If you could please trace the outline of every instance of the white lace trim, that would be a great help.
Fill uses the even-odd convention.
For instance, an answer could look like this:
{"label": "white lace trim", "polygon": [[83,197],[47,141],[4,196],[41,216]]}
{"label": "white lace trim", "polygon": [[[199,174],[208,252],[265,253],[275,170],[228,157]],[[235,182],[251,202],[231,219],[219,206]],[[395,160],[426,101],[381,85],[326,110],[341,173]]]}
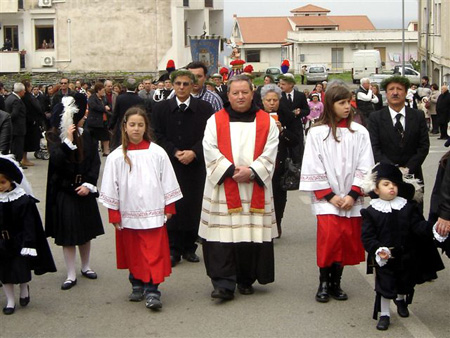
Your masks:
{"label": "white lace trim", "polygon": [[392,212],[392,209],[396,210],[400,210],[407,204],[407,200],[404,198],[397,196],[397,197],[390,201],[383,200],[379,198],[371,200],[370,205],[376,210],[383,213],[388,213]]}
{"label": "white lace trim", "polygon": [[0,202],[4,203],[7,202],[13,201],[18,199],[24,195],[26,195],[26,194],[25,190],[19,187],[17,187],[13,190],[8,192],[4,192],[0,193]]}

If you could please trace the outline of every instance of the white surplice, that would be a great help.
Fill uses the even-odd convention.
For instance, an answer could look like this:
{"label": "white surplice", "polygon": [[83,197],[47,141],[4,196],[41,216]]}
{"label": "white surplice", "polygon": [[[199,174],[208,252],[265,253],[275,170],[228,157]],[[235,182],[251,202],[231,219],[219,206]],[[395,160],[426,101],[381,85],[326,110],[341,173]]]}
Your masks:
{"label": "white surplice", "polygon": [[123,227],[131,229],[148,229],[162,227],[165,222],[164,210],[166,205],[173,203],[182,198],[182,194],[172,166],[165,150],[156,144],[151,142],[149,149],[127,151],[127,154],[132,164],[132,168],[125,162],[122,147],[115,149],[107,158],[103,174],[100,198],[100,202],[109,209],[120,210]]}
{"label": "white surplice", "polygon": [[343,197],[347,195],[353,186],[361,187],[362,181],[366,173],[368,173],[374,165],[374,160],[368,131],[359,123],[351,122],[352,133],[348,128],[337,127],[337,135],[340,142],[336,142],[329,126],[323,125],[311,128],[307,137],[301,171],[300,191],[311,191],[312,207],[313,215],[322,215],[329,214],[344,217],[360,217],[360,211],[364,202],[361,196],[355,201],[354,207],[347,211],[337,208],[323,198],[319,200],[315,197],[314,191],[323,190],[330,188],[337,195]]}
{"label": "white surplice", "polygon": [[229,214],[225,194],[224,184],[218,185],[218,183],[232,163],[219,151],[217,140],[216,119],[214,115],[207,121],[203,143],[207,173],[199,231],[199,236],[209,241],[229,243],[250,242],[260,243],[269,242],[278,235],[276,225],[273,202],[272,185],[272,178],[275,168],[279,132],[274,120],[270,118],[270,127],[267,141],[261,155],[255,160],[253,159],[255,146],[256,132],[256,119],[252,122],[230,122],[230,131],[232,152],[235,166],[250,166],[264,183],[265,201],[264,213],[256,213],[250,212],[250,204],[252,196],[254,182],[246,183],[238,183],[240,197],[242,202],[243,212]]}

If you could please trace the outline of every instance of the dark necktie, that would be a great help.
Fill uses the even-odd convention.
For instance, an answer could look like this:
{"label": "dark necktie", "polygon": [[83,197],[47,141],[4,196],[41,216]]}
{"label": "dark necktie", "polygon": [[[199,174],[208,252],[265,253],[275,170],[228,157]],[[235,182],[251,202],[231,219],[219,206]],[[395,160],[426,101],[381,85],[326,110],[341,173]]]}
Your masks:
{"label": "dark necktie", "polygon": [[293,103],[292,102],[292,98],[290,93],[287,95],[288,97],[289,102]]}
{"label": "dark necktie", "polygon": [[402,116],[401,114],[398,114],[395,116],[396,122],[394,126],[397,131],[398,132],[403,136],[404,129],[403,126],[400,121]]}
{"label": "dark necktie", "polygon": [[400,143],[400,147],[404,146],[403,145],[404,130],[403,126],[400,121],[400,120],[402,116],[401,114],[398,114],[395,116],[396,122],[394,126],[394,127],[399,134],[401,138]]}
{"label": "dark necktie", "polygon": [[186,110],[187,106],[186,104],[182,103],[179,105],[179,110],[180,112],[184,112]]}

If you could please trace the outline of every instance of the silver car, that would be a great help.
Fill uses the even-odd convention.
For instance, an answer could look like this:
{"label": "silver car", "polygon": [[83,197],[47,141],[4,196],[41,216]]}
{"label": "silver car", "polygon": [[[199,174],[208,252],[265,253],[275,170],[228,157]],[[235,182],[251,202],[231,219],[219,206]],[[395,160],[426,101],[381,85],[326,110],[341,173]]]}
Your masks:
{"label": "silver car", "polygon": [[320,82],[324,81],[328,81],[328,72],[327,68],[323,65],[310,65],[307,70],[306,75],[307,84]]}

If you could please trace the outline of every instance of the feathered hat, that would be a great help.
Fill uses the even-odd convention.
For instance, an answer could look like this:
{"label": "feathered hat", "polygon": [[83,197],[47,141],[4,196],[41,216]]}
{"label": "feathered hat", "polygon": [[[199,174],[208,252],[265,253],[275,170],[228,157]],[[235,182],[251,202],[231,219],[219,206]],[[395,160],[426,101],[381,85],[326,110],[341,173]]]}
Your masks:
{"label": "feathered hat", "polygon": [[54,112],[61,117],[59,125],[60,133],[60,137],[63,141],[67,136],[67,131],[70,126],[74,124],[74,116],[79,110],[75,103],[75,98],[71,96],[63,97],[61,102],[62,106],[58,106],[58,110],[62,110],[62,113]]}
{"label": "feathered hat", "polygon": [[398,196],[411,200],[421,201],[423,196],[421,189],[423,186],[418,179],[412,178],[408,175],[403,175],[399,168],[393,164],[385,163],[377,163],[372,169],[364,178],[361,189],[372,198],[379,198],[374,192],[380,179],[386,179],[396,184],[398,188]]}
{"label": "feathered hat", "polygon": [[281,65],[281,70],[283,74],[286,74],[288,72],[290,65],[289,61],[288,60],[284,60]]}

